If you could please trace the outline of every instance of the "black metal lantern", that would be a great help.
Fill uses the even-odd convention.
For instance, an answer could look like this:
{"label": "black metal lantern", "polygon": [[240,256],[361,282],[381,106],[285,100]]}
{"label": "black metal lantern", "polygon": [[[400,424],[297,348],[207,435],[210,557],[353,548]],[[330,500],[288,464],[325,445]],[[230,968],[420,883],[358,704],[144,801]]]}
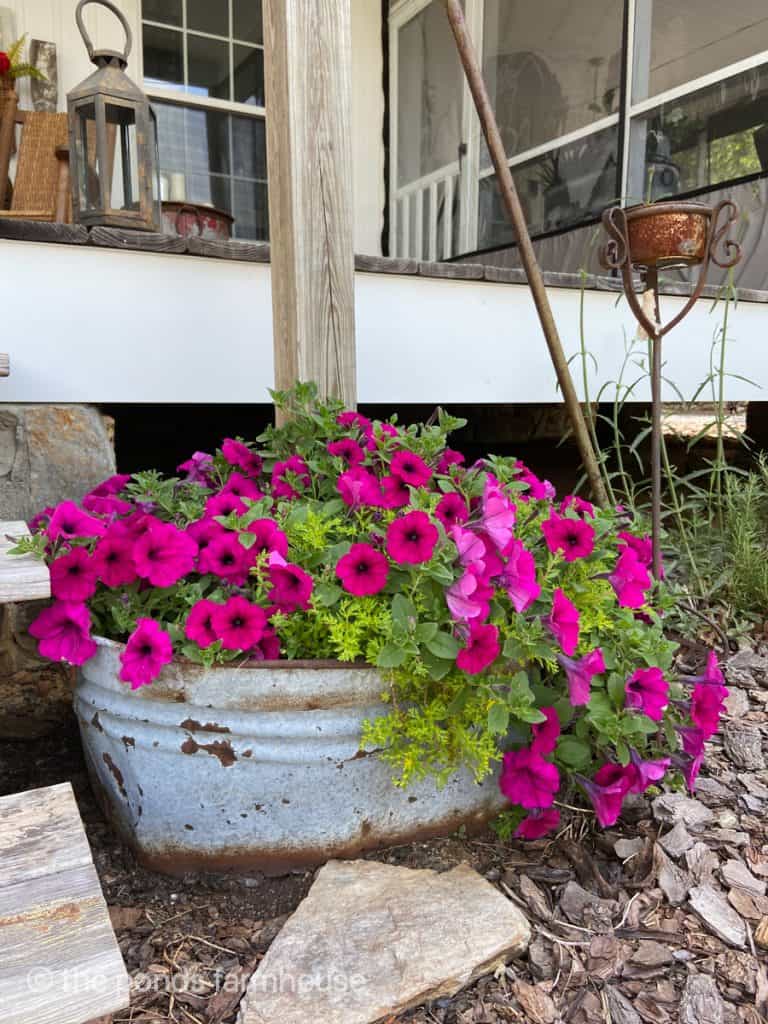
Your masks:
{"label": "black metal lantern", "polygon": [[[121,11],[109,0],[80,0],[76,10],[76,21],[90,58],[97,68],[93,74],[68,94],[70,157],[74,221],[89,226],[98,225],[154,231],[160,231],[160,190],[156,116],[146,96],[124,72],[133,41],[130,27]],[[113,12],[121,22],[126,36],[125,52],[94,49],[83,21],[83,8],[90,3],[97,3]]]}

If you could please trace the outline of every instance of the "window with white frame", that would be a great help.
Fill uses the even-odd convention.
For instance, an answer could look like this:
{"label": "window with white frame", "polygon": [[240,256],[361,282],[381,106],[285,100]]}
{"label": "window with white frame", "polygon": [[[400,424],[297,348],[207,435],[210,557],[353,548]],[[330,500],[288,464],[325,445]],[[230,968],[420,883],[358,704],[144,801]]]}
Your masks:
{"label": "window with white frame", "polygon": [[144,83],[157,114],[163,199],[212,205],[234,216],[233,235],[239,239],[268,240],[268,225],[262,0],[142,0],[142,30]]}
{"label": "window with white frame", "polygon": [[[483,61],[483,70],[531,233],[537,236],[594,221],[607,205],[694,194],[729,182],[768,173],[768,3],[764,0],[731,0],[725,13],[720,0],[464,0],[465,17]],[[458,63],[441,0],[392,0],[390,7],[390,49],[393,119],[390,194],[391,254],[437,259],[505,245],[513,241],[471,100]]]}

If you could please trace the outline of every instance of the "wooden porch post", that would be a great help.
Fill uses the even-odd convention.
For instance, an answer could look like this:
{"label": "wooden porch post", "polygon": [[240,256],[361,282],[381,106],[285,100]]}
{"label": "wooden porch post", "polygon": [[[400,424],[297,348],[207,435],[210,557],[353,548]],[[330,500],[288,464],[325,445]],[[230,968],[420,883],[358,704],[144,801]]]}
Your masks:
{"label": "wooden porch post", "polygon": [[297,380],[317,382],[322,396],[337,396],[352,408],[356,402],[356,382],[351,121],[351,0],[265,0],[265,73],[275,384],[278,389],[290,388]]}

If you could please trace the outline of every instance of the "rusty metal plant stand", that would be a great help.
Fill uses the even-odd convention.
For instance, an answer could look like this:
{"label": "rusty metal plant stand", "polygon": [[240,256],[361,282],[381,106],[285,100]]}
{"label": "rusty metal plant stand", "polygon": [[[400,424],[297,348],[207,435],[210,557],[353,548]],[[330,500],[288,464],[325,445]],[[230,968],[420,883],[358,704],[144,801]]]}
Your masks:
{"label": "rusty metal plant stand", "polygon": [[[727,236],[739,213],[737,206],[729,199],[711,208],[702,204],[665,202],[627,210],[617,206],[606,210],[602,218],[604,227],[610,239],[601,252],[601,262],[604,268],[621,272],[624,292],[632,312],[649,338],[651,345],[652,430],[651,435],[653,573],[657,581],[662,576],[661,535],[662,356],[662,338],[683,320],[701,296],[711,262],[724,269],[735,266],[741,258],[741,247]],[[658,283],[659,270],[682,265],[700,265],[698,278],[690,296],[680,311],[664,326],[661,322]],[[647,314],[633,285],[633,268],[639,271],[644,290],[653,294],[653,319]],[[723,253],[718,257],[718,248],[722,245]],[[636,228],[643,221],[642,231]]]}

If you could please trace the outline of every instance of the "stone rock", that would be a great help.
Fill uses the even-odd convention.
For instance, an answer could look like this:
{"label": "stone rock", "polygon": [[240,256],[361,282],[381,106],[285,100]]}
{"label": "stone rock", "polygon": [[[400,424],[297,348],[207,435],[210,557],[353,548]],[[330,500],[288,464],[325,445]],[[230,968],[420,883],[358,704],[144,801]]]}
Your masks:
{"label": "stone rock", "polygon": [[762,751],[762,736],[760,730],[757,726],[742,722],[726,722],[723,731],[723,743],[725,750],[731,761],[739,767],[749,769],[764,769],[765,761]]}
{"label": "stone rock", "polygon": [[699,796],[705,800],[708,805],[716,805],[727,801],[732,798],[732,794],[730,790],[720,782],[713,778],[705,776],[697,778],[696,787],[696,791]]}
{"label": "stone rock", "polygon": [[637,951],[632,955],[631,959],[632,963],[647,967],[656,967],[665,965],[673,962],[673,956],[672,951],[668,946],[656,941],[643,941],[639,943]]}
{"label": "stone rock", "polygon": [[702,974],[688,976],[681,1000],[679,1018],[680,1024],[724,1024],[724,1005],[714,980],[711,976]]}
{"label": "stone rock", "polygon": [[761,896],[766,894],[766,882],[754,876],[742,861],[734,859],[726,861],[722,866],[721,871],[724,882],[730,887],[740,889],[753,896]]}
{"label": "stone rock", "polygon": [[604,990],[610,1014],[610,1019],[616,1024],[642,1024],[641,1018],[628,998],[617,988],[610,985],[606,985]]}
{"label": "stone rock", "polygon": [[742,783],[751,795],[764,799],[768,799],[768,788],[758,774],[742,773],[737,776]]}
{"label": "stone rock", "polygon": [[713,843],[720,845],[726,845],[736,847],[748,846],[750,842],[750,837],[748,833],[731,829],[714,829],[706,833],[706,838]]}
{"label": "stone rock", "polygon": [[678,793],[665,793],[655,798],[652,804],[653,814],[656,819],[664,824],[675,825],[681,821],[689,830],[699,831],[714,821],[714,813],[697,800]]}
{"label": "stone rock", "polygon": [[644,840],[640,838],[629,839],[625,838],[621,838],[614,843],[614,850],[618,858],[625,861],[641,852],[644,847]]}
{"label": "stone rock", "polygon": [[747,694],[744,690],[732,687],[729,692],[729,696],[725,700],[726,711],[729,716],[735,718],[740,718],[749,711],[749,699]]}
{"label": "stone rock", "polygon": [[744,921],[728,903],[725,898],[710,885],[703,885],[690,889],[690,905],[700,918],[704,926],[724,942],[738,948],[743,948],[746,941],[746,927]]}
{"label": "stone rock", "polygon": [[532,1024],[554,1024],[558,1016],[555,1005],[550,996],[540,987],[528,984],[519,979],[515,984],[514,989],[515,995],[526,1014],[526,1019]]}
{"label": "stone rock", "polygon": [[685,859],[688,870],[696,882],[710,884],[714,882],[715,876],[721,865],[718,856],[712,851],[708,845],[702,842],[697,842],[690,850],[686,852]]}
{"label": "stone rock", "polygon": [[768,916],[764,916],[757,926],[754,933],[754,940],[757,945],[764,949],[768,949]]}
{"label": "stone rock", "polygon": [[671,906],[679,906],[685,901],[691,884],[689,876],[678,867],[657,844],[654,848],[654,864],[658,880],[658,884],[664,893]]}
{"label": "stone rock", "polygon": [[614,914],[619,910],[617,901],[597,897],[594,893],[588,891],[571,879],[566,885],[560,900],[560,909],[571,922],[581,927],[594,926],[597,930],[601,929],[606,930],[611,927]]}
{"label": "stone rock", "polygon": [[751,649],[745,648],[729,659],[725,667],[725,673],[727,680],[730,684],[738,685],[755,686],[755,675],[764,675],[768,670],[768,660]]}
{"label": "stone rock", "polygon": [[240,1009],[239,1024],[369,1024],[429,1000],[452,995],[478,977],[491,971],[527,948],[531,927],[516,906],[465,863],[443,874],[364,861],[330,862],[320,870],[308,895],[287,922],[252,977]]}
{"label": "stone rock", "polygon": [[678,821],[671,831],[659,837],[658,843],[664,850],[670,856],[676,859],[681,856],[694,845],[695,840],[691,837],[682,821]]}
{"label": "stone rock", "polygon": [[742,890],[737,888],[732,888],[728,893],[728,900],[731,905],[741,917],[750,920],[759,921],[762,916],[761,910],[757,905],[754,898]]}

